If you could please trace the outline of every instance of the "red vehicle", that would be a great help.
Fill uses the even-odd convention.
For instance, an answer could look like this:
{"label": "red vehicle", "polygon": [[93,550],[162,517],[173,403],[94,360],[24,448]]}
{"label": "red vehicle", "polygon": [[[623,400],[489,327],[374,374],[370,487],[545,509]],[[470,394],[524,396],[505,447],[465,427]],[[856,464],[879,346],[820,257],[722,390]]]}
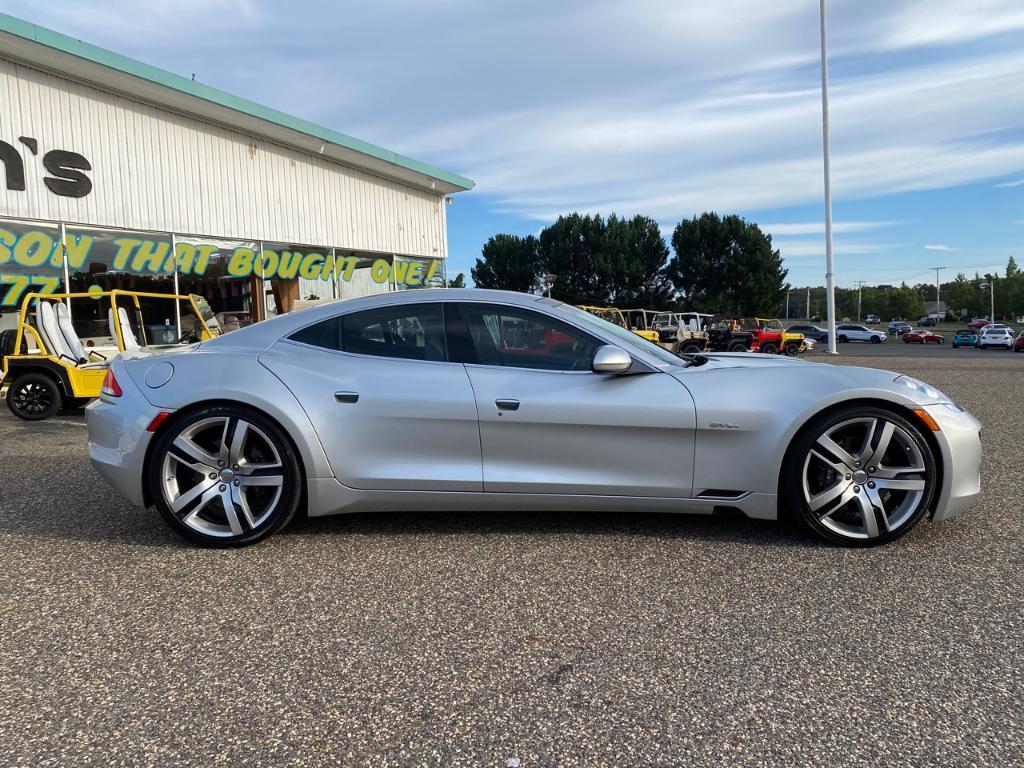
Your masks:
{"label": "red vehicle", "polygon": [[1024,330],[1018,336],[1014,344],[1013,348],[1014,352],[1024,352]]}
{"label": "red vehicle", "polygon": [[907,332],[902,335],[902,340],[906,343],[918,343],[923,344],[927,343],[942,344],[945,340],[943,335],[927,330],[922,329]]}
{"label": "red vehicle", "polygon": [[968,327],[979,330],[990,324],[990,321],[984,318],[976,318],[968,324]]}
{"label": "red vehicle", "polygon": [[760,352],[768,354],[775,354],[783,348],[783,331],[765,327],[754,318],[742,318],[731,322],[736,324],[735,330],[750,334],[752,339],[750,352]]}

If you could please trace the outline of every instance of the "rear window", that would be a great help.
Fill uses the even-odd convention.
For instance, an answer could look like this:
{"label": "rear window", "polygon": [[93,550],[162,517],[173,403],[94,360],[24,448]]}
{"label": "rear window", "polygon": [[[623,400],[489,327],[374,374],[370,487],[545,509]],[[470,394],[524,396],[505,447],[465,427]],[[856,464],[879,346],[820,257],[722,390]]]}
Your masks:
{"label": "rear window", "polygon": [[290,338],[295,341],[319,347],[362,355],[428,361],[447,361],[444,327],[441,304],[415,304],[380,308],[338,316],[307,327],[293,334]]}

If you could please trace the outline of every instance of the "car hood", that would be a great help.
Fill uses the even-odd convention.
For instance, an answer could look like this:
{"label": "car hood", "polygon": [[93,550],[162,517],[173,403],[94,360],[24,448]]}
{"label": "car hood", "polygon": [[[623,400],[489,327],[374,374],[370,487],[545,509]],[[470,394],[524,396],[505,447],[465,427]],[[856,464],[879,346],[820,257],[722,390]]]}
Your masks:
{"label": "car hood", "polygon": [[702,369],[733,368],[772,368],[782,366],[809,366],[814,364],[790,356],[765,354],[763,353],[740,352],[736,353],[700,353],[699,357],[708,361],[701,366],[692,366],[685,370],[692,370],[698,367]]}

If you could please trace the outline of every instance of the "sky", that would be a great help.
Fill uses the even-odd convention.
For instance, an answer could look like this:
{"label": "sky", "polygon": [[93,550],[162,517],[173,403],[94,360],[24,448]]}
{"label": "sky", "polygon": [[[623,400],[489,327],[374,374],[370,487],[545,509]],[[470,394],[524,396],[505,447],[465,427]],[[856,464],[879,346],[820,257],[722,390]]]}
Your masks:
{"label": "sky", "polygon": [[[774,236],[793,285],[824,284],[824,232],[818,4],[815,0],[474,1],[464,0],[345,2],[230,0],[0,1],[0,10],[315,122],[472,178],[477,186],[449,205],[449,275],[470,270],[487,238],[499,232],[534,234],[564,212],[643,214],[656,218],[667,239],[678,222],[707,210],[740,214]],[[839,285],[934,281],[934,266],[946,267],[941,279],[1004,268],[1009,255],[1024,258],[1024,3],[1019,0],[829,0],[830,98],[836,277]]]}

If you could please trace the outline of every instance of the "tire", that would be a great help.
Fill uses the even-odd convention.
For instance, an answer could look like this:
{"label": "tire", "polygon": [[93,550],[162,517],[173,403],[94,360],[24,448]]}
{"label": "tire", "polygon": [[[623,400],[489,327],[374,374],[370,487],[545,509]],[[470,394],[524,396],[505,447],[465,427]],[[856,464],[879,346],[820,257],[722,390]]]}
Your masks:
{"label": "tire", "polygon": [[277,424],[259,412],[242,406],[210,406],[187,414],[168,425],[156,439],[147,474],[148,486],[157,508],[168,525],[187,540],[205,547],[240,547],[258,542],[287,525],[294,516],[300,503],[303,479],[298,459],[289,439]]}
{"label": "tire", "polygon": [[740,341],[733,341],[728,345],[727,350],[729,352],[745,352],[749,351],[747,346],[744,342]]}
{"label": "tire", "polygon": [[848,342],[848,338],[844,335],[838,335],[837,338],[837,342],[840,343],[846,343]]}
{"label": "tire", "polygon": [[794,357],[798,355],[800,351],[800,344],[795,342],[791,342],[784,345],[784,353],[788,356]]}
{"label": "tire", "polygon": [[759,351],[764,354],[775,354],[777,351],[777,346],[772,342],[765,342],[759,346]]}
{"label": "tire", "polygon": [[905,337],[903,339],[904,343],[910,344],[910,340]]}
{"label": "tire", "polygon": [[9,386],[6,398],[7,404],[12,413],[19,418],[28,421],[37,421],[47,419],[56,414],[63,407],[63,399],[60,387],[55,379],[45,373],[31,372],[18,376]]}
{"label": "tire", "polygon": [[860,406],[827,413],[814,420],[800,433],[787,454],[782,480],[782,500],[814,533],[831,542],[847,547],[868,547],[888,543],[905,534],[926,515],[936,490],[937,466],[933,452],[921,429],[901,415],[883,408]]}
{"label": "tire", "polygon": [[870,341],[872,344],[876,344],[881,343],[881,338],[877,336],[871,336]]}
{"label": "tire", "polygon": [[704,351],[701,346],[693,342],[688,342],[680,346],[678,354],[696,354]]}

